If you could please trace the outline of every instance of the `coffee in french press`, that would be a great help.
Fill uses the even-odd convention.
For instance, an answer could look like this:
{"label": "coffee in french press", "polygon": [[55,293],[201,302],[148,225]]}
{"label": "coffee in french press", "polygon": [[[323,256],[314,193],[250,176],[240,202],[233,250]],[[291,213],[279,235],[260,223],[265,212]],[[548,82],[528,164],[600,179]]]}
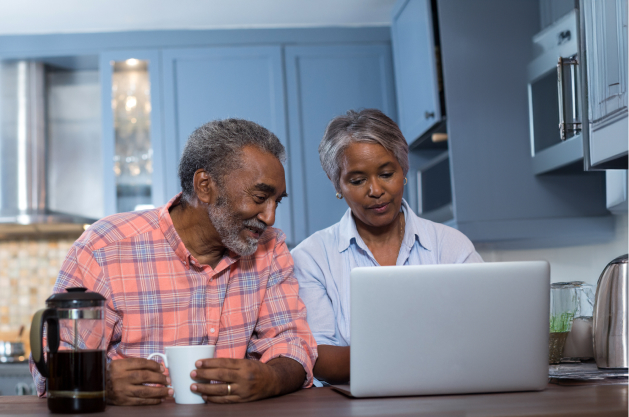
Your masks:
{"label": "coffee in french press", "polygon": [[[57,413],[86,413],[104,411],[106,404],[105,386],[106,350],[104,334],[105,328],[105,298],[96,292],[87,292],[85,288],[66,288],[67,292],[55,294],[46,300],[46,309],[39,310],[33,317],[30,336],[33,359],[40,373],[47,378],[47,401],[50,411]],[[43,330],[46,323],[47,327],[46,361],[44,357]]]}

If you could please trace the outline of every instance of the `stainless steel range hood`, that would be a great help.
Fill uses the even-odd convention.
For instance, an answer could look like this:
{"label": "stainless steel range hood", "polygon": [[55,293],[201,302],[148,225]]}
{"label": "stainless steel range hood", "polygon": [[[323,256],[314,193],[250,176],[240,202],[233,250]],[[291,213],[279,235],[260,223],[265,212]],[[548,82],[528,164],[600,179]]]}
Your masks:
{"label": "stainless steel range hood", "polygon": [[[81,214],[60,212],[51,209],[47,204],[50,197],[49,188],[49,157],[47,135],[46,69],[43,63],[28,61],[15,61],[11,62],[0,62],[0,235],[27,233],[62,233],[82,230],[85,224],[92,224],[96,219]],[[71,165],[72,161],[56,161],[56,166]]]}

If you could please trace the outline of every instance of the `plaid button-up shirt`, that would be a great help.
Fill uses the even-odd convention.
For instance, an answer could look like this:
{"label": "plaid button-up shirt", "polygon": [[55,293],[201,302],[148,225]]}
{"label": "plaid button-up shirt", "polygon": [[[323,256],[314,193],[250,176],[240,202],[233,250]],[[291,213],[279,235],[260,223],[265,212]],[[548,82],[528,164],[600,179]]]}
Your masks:
{"label": "plaid button-up shirt", "polygon": [[[96,222],[76,241],[65,259],[54,288],[54,293],[63,292],[68,287],[83,286],[106,297],[106,326],[105,335],[108,361],[123,358],[144,358],[154,352],[164,352],[165,346],[211,344],[216,346],[215,358],[246,358],[266,362],[280,356],[294,359],[304,367],[307,375],[303,387],[312,385],[312,370],[317,357],[316,344],[307,323],[305,306],[298,295],[298,284],[293,273],[293,261],[284,241],[285,236],[280,230],[269,227],[260,238],[257,251],[253,255],[241,257],[231,252],[223,256],[216,268],[200,264],[185,247],[174,227],[168,209],[179,200],[180,194],[164,206],[147,211],[117,214]],[[31,358],[31,370],[40,396],[45,395],[45,379],[40,375]],[[89,337],[79,341],[81,347],[93,348]]]}

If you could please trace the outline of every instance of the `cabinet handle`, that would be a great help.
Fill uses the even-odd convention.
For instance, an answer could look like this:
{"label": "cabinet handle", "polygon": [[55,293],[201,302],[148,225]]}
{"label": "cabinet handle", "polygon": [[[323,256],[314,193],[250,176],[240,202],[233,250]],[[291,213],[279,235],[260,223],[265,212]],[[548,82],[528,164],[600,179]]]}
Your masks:
{"label": "cabinet handle", "polygon": [[[565,141],[567,137],[567,131],[572,131],[575,133],[581,132],[581,123],[578,119],[577,111],[576,76],[576,68],[578,64],[578,60],[574,57],[565,58],[559,57],[557,66],[558,86],[558,93],[559,115],[560,120],[559,127],[561,140]],[[563,66],[570,66],[571,70],[571,91],[572,113],[571,122],[566,122],[566,111],[564,103],[564,85]]]}
{"label": "cabinet handle", "polygon": [[558,45],[562,45],[562,44],[567,42],[571,40],[571,34],[570,30],[567,30],[563,31],[558,34]]}
{"label": "cabinet handle", "polygon": [[435,114],[436,113],[432,112],[425,111],[425,119],[435,118]]}

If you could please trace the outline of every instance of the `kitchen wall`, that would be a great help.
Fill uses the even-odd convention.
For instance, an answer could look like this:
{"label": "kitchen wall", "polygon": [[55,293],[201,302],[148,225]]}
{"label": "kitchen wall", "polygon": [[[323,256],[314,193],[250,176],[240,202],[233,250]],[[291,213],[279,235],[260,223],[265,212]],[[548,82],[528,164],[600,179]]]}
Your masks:
{"label": "kitchen wall", "polygon": [[523,250],[501,250],[498,246],[492,247],[477,245],[477,250],[486,262],[524,261],[535,260],[547,260],[551,266],[551,282],[574,281],[584,281],[595,285],[602,271],[608,262],[618,256],[628,253],[628,214],[615,215],[615,235],[614,239],[606,243],[576,246]]}
{"label": "kitchen wall", "polygon": [[32,314],[39,309],[45,307],[45,300],[51,295],[53,286],[63,261],[71,246],[78,236],[48,239],[25,239],[0,241],[0,332],[4,335],[15,333],[16,337],[21,325],[26,326],[27,332],[30,327]]}

